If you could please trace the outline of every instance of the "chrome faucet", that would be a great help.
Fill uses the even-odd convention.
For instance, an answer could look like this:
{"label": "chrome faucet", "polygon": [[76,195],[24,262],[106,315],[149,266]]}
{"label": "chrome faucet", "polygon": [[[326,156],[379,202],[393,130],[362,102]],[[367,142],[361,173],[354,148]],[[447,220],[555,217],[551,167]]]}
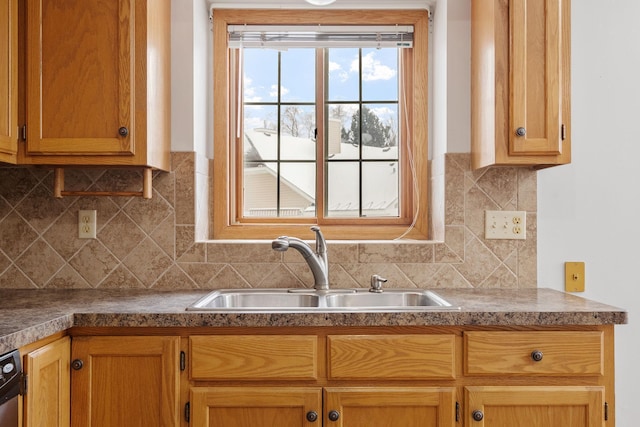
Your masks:
{"label": "chrome faucet", "polygon": [[291,248],[296,249],[303,257],[311,269],[314,279],[314,288],[317,290],[329,290],[329,271],[326,242],[318,226],[312,226],[310,229],[316,233],[316,249],[315,254],[307,243],[295,237],[281,236],[272,241],[272,249],[283,252]]}

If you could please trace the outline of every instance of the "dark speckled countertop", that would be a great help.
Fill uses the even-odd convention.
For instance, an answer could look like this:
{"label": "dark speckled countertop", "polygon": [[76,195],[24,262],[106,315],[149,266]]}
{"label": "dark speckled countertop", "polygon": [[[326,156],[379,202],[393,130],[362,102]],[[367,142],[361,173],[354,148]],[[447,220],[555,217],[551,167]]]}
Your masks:
{"label": "dark speckled countertop", "polygon": [[432,310],[427,312],[339,313],[216,313],[193,311],[186,312],[185,308],[210,291],[200,290],[166,292],[147,290],[43,290],[3,289],[0,293],[4,308],[0,312],[0,354],[73,327],[231,327],[296,326],[412,326],[432,325],[451,326],[476,325],[523,326],[627,324],[627,314],[625,310],[554,290],[539,288],[522,290],[476,289],[439,289],[435,291],[461,310]]}

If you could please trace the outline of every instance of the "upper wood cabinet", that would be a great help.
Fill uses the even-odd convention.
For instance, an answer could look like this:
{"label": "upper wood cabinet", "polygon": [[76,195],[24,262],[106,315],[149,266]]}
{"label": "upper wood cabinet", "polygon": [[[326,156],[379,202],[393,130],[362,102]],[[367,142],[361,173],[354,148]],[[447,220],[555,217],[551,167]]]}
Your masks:
{"label": "upper wood cabinet", "polygon": [[16,163],[18,123],[18,0],[0,0],[0,162]]}
{"label": "upper wood cabinet", "polygon": [[26,81],[26,143],[21,145],[18,162],[26,164],[146,166],[168,170],[170,149],[170,0],[125,0],[103,1],[68,0],[63,2],[55,0],[26,0],[26,61],[24,74]]}
{"label": "upper wood cabinet", "polygon": [[472,74],[471,112],[472,116],[471,142],[472,168],[478,168],[491,165],[549,166],[571,163],[570,122],[570,0],[474,0],[471,4],[472,10],[471,35]]}

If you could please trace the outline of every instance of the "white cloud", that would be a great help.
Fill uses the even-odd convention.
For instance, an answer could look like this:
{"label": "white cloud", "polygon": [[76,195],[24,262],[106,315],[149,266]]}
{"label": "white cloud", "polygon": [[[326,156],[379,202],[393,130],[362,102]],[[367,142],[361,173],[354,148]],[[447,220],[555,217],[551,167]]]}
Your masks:
{"label": "white cloud", "polygon": [[388,107],[378,107],[374,108],[370,108],[380,119],[384,121],[388,119],[389,118],[394,118],[396,114],[396,112],[392,109]]}
{"label": "white cloud", "polygon": [[337,71],[342,70],[342,66],[338,63],[333,61],[330,61],[329,64],[329,72]]}
{"label": "white cloud", "polygon": [[[371,52],[362,57],[362,75],[363,81],[390,80],[396,76],[396,70],[381,63],[379,60],[375,59],[375,52]],[[358,70],[358,63],[357,59],[352,62],[350,71],[357,72]]]}
{"label": "white cloud", "polygon": [[335,74],[333,75],[337,75],[337,77],[340,81],[342,83],[346,82],[349,78],[349,74],[338,64],[333,62],[331,62],[329,66],[329,72]]}
{"label": "white cloud", "polygon": [[248,102],[259,102],[263,99],[257,95],[257,89],[253,86],[253,82],[251,78],[245,76],[244,81],[244,100]]}
{"label": "white cloud", "polygon": [[[271,89],[269,95],[274,98],[277,98],[278,94],[277,89],[278,91],[278,86],[276,85],[271,85]],[[281,96],[289,93],[289,89],[283,86],[280,87]]]}

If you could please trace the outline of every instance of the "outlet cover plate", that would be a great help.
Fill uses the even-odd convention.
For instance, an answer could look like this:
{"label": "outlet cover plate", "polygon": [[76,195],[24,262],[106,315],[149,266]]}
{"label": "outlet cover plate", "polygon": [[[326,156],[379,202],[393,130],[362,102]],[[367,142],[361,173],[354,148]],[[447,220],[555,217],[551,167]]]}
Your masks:
{"label": "outlet cover plate", "polygon": [[485,211],[485,239],[503,239],[526,240],[526,211]]}
{"label": "outlet cover plate", "polygon": [[97,215],[96,210],[79,210],[78,217],[78,238],[83,239],[96,239]]}

